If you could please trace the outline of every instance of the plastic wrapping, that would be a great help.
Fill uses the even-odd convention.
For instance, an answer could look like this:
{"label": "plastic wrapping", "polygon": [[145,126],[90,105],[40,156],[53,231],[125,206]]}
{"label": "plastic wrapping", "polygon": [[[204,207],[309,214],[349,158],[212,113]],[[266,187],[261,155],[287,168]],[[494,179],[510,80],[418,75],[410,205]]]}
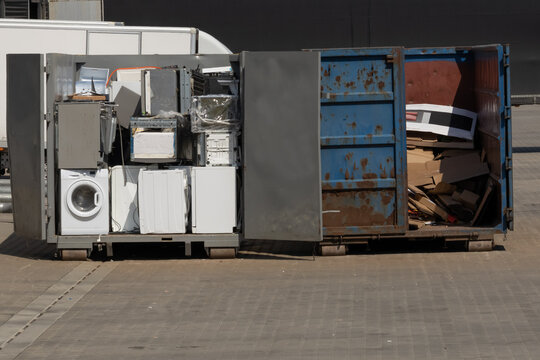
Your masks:
{"label": "plastic wrapping", "polygon": [[194,133],[202,133],[208,131],[240,131],[240,123],[237,106],[237,96],[225,95],[206,95],[204,96],[193,96],[190,110],[191,124],[191,131]]}

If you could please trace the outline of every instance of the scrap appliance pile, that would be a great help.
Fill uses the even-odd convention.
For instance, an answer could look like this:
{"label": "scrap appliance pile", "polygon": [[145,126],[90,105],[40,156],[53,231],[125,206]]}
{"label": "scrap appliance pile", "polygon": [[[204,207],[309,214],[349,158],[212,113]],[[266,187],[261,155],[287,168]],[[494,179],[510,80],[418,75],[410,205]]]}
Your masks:
{"label": "scrap appliance pile", "polygon": [[475,147],[474,139],[477,115],[472,112],[454,107],[425,104],[407,105],[407,158],[408,180],[408,205],[409,227],[414,230],[429,225],[441,224],[450,225],[477,225],[481,219],[493,187],[485,151]]}

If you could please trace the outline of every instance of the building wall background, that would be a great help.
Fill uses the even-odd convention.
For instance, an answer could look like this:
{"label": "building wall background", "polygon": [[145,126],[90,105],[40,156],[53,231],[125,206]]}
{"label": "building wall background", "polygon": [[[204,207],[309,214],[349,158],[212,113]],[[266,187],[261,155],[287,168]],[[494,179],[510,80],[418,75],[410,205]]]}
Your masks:
{"label": "building wall background", "polygon": [[127,25],[162,26],[193,26],[212,34],[234,51],[249,50],[294,50],[306,48],[326,48],[400,45],[410,47],[471,45],[497,43],[507,43],[511,44],[512,94],[540,94],[540,1],[536,0],[337,0],[330,1],[314,0],[275,0],[269,1],[247,0],[104,0],[105,21],[123,21]]}

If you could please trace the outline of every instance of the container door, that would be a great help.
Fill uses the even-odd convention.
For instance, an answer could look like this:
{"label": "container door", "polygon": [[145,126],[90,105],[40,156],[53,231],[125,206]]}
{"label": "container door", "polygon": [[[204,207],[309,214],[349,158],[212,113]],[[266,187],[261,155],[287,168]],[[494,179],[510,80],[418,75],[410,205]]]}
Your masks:
{"label": "container door", "polygon": [[399,233],[405,233],[407,224],[406,143],[404,108],[404,69],[403,52],[401,48],[321,50],[321,149],[323,217],[324,236],[331,237]]}
{"label": "container door", "polygon": [[41,54],[18,55],[7,55],[7,132],[8,136],[13,208],[14,228],[16,234],[28,238],[45,240],[45,189],[43,115],[44,60]]}
{"label": "container door", "polygon": [[243,116],[244,120],[243,135],[243,210],[244,218],[243,229],[245,238],[254,239],[309,241],[320,241],[322,236],[321,215],[321,196],[319,130],[319,91],[320,82],[319,68],[319,53],[297,52],[245,52],[241,58],[243,90]]}
{"label": "container door", "polygon": [[478,129],[487,147],[493,149],[500,149],[497,156],[487,156],[491,173],[498,179],[498,188],[496,193],[500,195],[501,223],[500,227],[504,232],[508,229],[513,230],[513,188],[511,128],[510,68],[509,63],[509,46],[496,45],[472,46],[472,51],[474,55],[476,96],[477,111],[484,121],[478,122]]}

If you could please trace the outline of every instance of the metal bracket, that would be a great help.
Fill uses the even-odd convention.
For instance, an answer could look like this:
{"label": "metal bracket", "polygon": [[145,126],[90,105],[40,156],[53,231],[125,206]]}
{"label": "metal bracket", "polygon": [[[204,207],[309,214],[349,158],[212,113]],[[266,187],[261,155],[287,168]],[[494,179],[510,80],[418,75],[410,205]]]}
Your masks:
{"label": "metal bracket", "polygon": [[504,67],[508,67],[510,66],[509,59],[509,54],[505,52],[503,55],[503,65]]}
{"label": "metal bracket", "polygon": [[505,106],[504,113],[504,119],[508,121],[511,119],[511,106]]}
{"label": "metal bracket", "polygon": [[512,170],[513,167],[512,162],[512,157],[508,157],[508,155],[505,160],[506,171],[507,170]]}
{"label": "metal bracket", "polygon": [[504,209],[504,214],[507,220],[507,222],[512,222],[514,220],[513,215],[513,209],[514,208],[508,207]]}

